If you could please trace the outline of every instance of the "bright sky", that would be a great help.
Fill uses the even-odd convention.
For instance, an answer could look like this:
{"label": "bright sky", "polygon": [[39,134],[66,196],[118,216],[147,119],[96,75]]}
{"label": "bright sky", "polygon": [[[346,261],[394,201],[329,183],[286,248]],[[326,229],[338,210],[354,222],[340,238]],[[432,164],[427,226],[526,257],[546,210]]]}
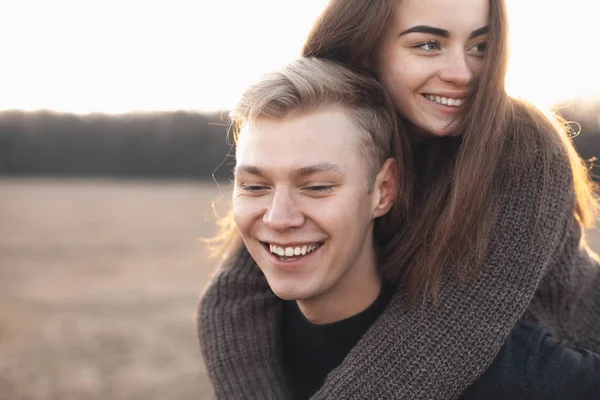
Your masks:
{"label": "bright sky", "polygon": [[[0,65],[0,109],[47,109],[83,113],[97,111],[115,113],[137,110],[214,110],[230,107],[240,92],[263,72],[276,68],[297,56],[308,30],[327,0],[64,0],[4,0],[0,9],[1,60]],[[597,47],[600,0],[508,0],[511,14],[512,61],[507,84],[511,93],[548,105],[572,96],[600,96],[600,64]]]}

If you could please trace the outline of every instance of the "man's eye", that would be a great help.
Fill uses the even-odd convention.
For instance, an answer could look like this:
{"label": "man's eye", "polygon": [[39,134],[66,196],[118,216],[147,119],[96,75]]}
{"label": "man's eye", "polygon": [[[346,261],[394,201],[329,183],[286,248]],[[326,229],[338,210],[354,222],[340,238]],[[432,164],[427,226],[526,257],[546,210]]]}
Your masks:
{"label": "man's eye", "polygon": [[332,192],[334,185],[312,185],[305,188],[305,189],[312,193],[316,193],[320,194]]}
{"label": "man's eye", "polygon": [[256,185],[250,184],[248,185],[245,184],[241,185],[242,190],[246,191],[247,192],[260,192],[266,190],[267,188],[266,186]]}
{"label": "man's eye", "polygon": [[412,47],[417,48],[427,51],[433,51],[438,50],[442,47],[441,46],[440,42],[437,40],[428,40],[428,41],[416,44],[416,45]]}

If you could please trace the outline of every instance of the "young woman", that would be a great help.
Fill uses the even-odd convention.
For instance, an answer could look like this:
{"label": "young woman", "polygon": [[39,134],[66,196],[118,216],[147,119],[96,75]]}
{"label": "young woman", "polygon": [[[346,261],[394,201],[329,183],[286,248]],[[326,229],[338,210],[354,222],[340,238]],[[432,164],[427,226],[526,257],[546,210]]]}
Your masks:
{"label": "young woman", "polygon": [[[592,224],[596,205],[587,172],[559,122],[549,118],[533,107],[507,96],[503,85],[507,66],[507,18],[503,0],[377,0],[332,0],[312,29],[302,55],[330,59],[375,75],[389,92],[399,115],[400,127],[412,138],[415,173],[414,199],[409,217],[390,258],[394,262],[382,267],[384,277],[401,285],[387,309],[312,398],[390,398],[420,398],[455,399],[489,367],[514,325],[522,319],[545,325],[558,338],[600,353],[600,267],[582,237],[582,227]],[[216,393],[223,398],[286,398],[287,391],[280,363],[276,363],[281,304],[250,257],[233,235],[229,237],[232,249],[204,295],[199,312],[199,336]],[[394,371],[374,377],[369,371]]]}

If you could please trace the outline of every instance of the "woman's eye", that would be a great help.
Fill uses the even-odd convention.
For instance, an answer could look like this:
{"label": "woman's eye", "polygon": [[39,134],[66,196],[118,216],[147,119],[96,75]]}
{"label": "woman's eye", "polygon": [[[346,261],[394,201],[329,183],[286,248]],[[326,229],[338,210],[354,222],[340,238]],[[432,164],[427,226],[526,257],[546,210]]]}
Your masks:
{"label": "woman's eye", "polygon": [[430,41],[423,42],[415,45],[414,47],[417,48],[427,51],[432,51],[439,50],[441,46],[440,42],[436,40],[428,40]]}
{"label": "woman's eye", "polygon": [[487,47],[487,42],[482,42],[473,46],[471,49],[477,53],[479,53],[480,55],[484,55],[482,54],[486,53]]}

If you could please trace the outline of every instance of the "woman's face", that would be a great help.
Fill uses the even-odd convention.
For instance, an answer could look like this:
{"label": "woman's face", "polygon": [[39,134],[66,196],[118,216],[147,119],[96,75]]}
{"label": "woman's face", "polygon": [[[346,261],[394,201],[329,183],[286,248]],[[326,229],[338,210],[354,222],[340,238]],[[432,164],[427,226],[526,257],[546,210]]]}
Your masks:
{"label": "woman's face", "polygon": [[418,128],[418,132],[429,135],[444,136],[452,134],[461,115],[464,111],[465,99],[475,80],[481,74],[486,48],[489,0],[398,0],[391,23],[375,53],[374,64],[381,82],[388,89],[397,111]]}

